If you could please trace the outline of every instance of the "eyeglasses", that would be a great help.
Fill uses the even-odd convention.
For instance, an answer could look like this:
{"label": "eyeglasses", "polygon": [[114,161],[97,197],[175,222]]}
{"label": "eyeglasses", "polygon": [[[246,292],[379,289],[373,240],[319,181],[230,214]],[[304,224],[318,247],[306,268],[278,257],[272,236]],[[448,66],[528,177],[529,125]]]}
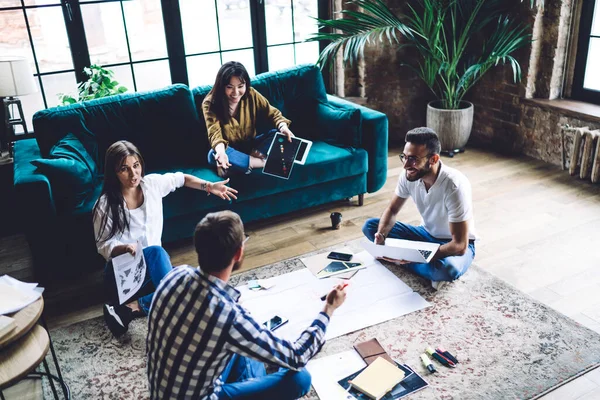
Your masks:
{"label": "eyeglasses", "polygon": [[421,160],[432,156],[432,154],[428,154],[428,155],[422,157],[412,156],[407,156],[406,154],[402,153],[399,156],[400,159],[403,164],[410,163],[416,163]]}
{"label": "eyeglasses", "polygon": [[250,236],[246,234],[243,235],[245,235],[245,239],[243,240],[243,244],[245,244],[250,238]]}

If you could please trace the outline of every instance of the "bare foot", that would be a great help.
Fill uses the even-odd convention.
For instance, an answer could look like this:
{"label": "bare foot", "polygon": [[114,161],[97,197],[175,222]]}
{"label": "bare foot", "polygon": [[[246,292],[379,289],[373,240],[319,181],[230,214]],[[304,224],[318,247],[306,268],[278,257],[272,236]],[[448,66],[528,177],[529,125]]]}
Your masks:
{"label": "bare foot", "polygon": [[132,302],[131,302],[125,305],[134,311],[135,312],[140,312],[141,310],[141,309],[137,300]]}
{"label": "bare foot", "polygon": [[250,167],[254,169],[259,168],[263,168],[265,165],[266,161],[263,159],[251,156],[250,157]]}

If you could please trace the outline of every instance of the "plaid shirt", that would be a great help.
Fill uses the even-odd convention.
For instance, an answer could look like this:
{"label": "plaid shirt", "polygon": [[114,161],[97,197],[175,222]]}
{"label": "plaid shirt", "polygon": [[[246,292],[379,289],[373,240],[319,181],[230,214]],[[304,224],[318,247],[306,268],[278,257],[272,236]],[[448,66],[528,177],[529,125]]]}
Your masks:
{"label": "plaid shirt", "polygon": [[227,283],[196,268],[181,266],[172,270],[161,282],[155,293],[149,317],[149,325],[147,342],[149,387],[152,399],[182,398],[217,399],[223,383],[220,377],[234,353],[253,358],[269,364],[295,370],[302,368],[322,347],[329,318],[325,313],[321,312],[309,327],[293,342],[276,337],[271,331],[253,319],[249,312],[237,303],[240,293]]}

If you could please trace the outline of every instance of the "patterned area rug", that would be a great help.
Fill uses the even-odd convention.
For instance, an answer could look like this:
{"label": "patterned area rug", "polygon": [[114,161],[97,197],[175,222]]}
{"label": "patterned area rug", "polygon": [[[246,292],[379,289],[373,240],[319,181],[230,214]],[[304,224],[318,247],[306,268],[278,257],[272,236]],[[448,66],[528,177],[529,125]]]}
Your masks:
{"label": "patterned area rug", "polygon": [[[560,385],[600,362],[600,335],[580,325],[513,288],[475,265],[459,280],[446,286],[439,292],[433,292],[429,283],[394,266],[389,266],[394,273],[433,305],[429,308],[356,332],[329,341],[317,357],[334,354],[351,349],[353,344],[376,336],[392,357],[411,365],[430,383],[430,387],[409,397],[412,399],[529,399]],[[69,385],[74,398],[139,399],[148,398],[146,375],[145,349],[146,319],[133,321],[128,333],[118,340],[113,338],[104,325],[102,317],[51,331],[65,379]],[[443,346],[450,350],[461,362],[456,369],[449,369],[436,364],[439,373],[428,375],[418,358],[427,346]],[[234,286],[252,279],[266,278],[304,268],[298,257],[240,274],[231,279]],[[305,399],[318,399],[314,390]],[[348,244],[357,249],[357,241]]]}

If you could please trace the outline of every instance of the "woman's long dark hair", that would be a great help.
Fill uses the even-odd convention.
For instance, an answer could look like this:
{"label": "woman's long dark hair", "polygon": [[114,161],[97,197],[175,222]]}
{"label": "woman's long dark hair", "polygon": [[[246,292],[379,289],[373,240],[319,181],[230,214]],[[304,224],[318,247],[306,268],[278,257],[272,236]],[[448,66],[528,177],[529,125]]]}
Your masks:
{"label": "woman's long dark hair", "polygon": [[246,91],[242,98],[242,100],[248,96],[251,85],[250,79],[247,71],[241,63],[235,61],[231,61],[222,65],[217,74],[214,85],[209,94],[212,96],[211,101],[211,111],[213,111],[221,123],[228,123],[230,118],[229,111],[229,102],[225,95],[225,89],[232,77],[236,77],[246,85]]}
{"label": "woman's long dark hair", "polygon": [[[99,233],[96,242],[104,242],[129,230],[129,220],[125,211],[124,204],[124,198],[122,194],[121,185],[117,175],[118,171],[126,157],[131,156],[135,156],[140,163],[143,177],[145,172],[145,166],[144,161],[137,147],[128,141],[123,140],[114,143],[108,148],[105,155],[104,178],[103,187],[100,195],[100,199],[105,196],[107,209],[101,210],[104,211],[101,221]],[[112,219],[112,225],[109,232],[105,235],[108,216]],[[98,208],[100,207],[101,201],[99,200],[94,207],[93,212],[94,219]]]}

